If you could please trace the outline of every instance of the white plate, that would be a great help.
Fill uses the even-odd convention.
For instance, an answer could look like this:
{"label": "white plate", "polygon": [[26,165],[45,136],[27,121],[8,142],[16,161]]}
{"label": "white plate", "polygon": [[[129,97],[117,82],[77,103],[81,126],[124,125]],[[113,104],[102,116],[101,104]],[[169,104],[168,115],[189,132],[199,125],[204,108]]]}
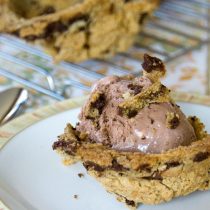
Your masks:
{"label": "white plate", "polygon": [[[62,133],[67,122],[76,123],[79,109],[73,109],[66,112],[50,117],[35,124],[26,129],[12,138],[0,152],[0,197],[11,209],[18,210],[95,210],[126,210],[125,205],[117,201],[114,196],[106,192],[103,187],[86,173],[82,165],[78,164],[67,167],[61,164],[61,159],[52,149],[52,145],[55,140],[57,135]],[[185,197],[175,199],[168,203],[155,206],[149,206],[143,205],[138,208],[144,210],[210,210],[210,204],[209,200],[210,196],[210,191],[206,192],[197,192]],[[206,106],[187,103],[179,103],[184,111],[187,115],[198,115],[206,125],[208,132],[210,132],[210,108]],[[77,173],[85,173],[85,178],[79,178]],[[78,195],[78,199],[74,199],[74,195]]]}

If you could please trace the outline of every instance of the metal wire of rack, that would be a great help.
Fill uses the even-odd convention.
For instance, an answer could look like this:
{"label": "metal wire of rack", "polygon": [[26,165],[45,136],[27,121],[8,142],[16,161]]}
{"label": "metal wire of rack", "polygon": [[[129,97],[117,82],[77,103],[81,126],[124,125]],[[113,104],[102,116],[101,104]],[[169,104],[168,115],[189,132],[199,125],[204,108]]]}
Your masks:
{"label": "metal wire of rack", "polygon": [[[154,14],[150,21],[145,25],[144,29],[139,35],[135,45],[126,53],[121,53],[109,60],[94,60],[79,64],[67,62],[62,62],[54,66],[52,57],[43,52],[42,50],[28,44],[23,41],[7,35],[0,35],[0,43],[7,45],[17,50],[20,50],[29,55],[29,59],[24,59],[10,54],[10,52],[0,50],[0,59],[1,59],[14,64],[31,70],[44,77],[46,85],[40,84],[34,81],[29,81],[22,76],[0,66],[0,75],[16,82],[28,88],[39,92],[57,100],[62,100],[70,96],[67,94],[69,88],[73,87],[85,91],[90,91],[90,86],[92,82],[103,77],[107,74],[113,74],[123,75],[132,73],[136,74],[138,70],[138,66],[141,60],[137,55],[143,51],[146,51],[160,57],[166,62],[170,62],[183,55],[189,52],[199,48],[204,45],[210,43],[210,25],[208,24],[210,20],[210,16],[208,12],[210,9],[210,2],[202,0],[169,0],[163,2],[158,10]],[[65,78],[58,79],[56,76],[56,70],[61,69]],[[33,56],[40,58],[43,61],[41,66],[33,62]],[[90,68],[90,66],[97,66],[103,70],[103,66],[109,69],[101,72]],[[70,76],[65,77],[66,74],[70,74]],[[133,66],[131,71],[129,66]],[[84,78],[86,78],[84,83]]]}

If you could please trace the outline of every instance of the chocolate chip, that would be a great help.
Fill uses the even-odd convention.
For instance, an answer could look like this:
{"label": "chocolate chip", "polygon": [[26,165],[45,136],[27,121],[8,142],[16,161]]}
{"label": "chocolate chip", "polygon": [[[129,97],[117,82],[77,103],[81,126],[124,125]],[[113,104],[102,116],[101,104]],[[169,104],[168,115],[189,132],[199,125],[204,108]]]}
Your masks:
{"label": "chocolate chip", "polygon": [[150,180],[158,180],[162,181],[163,179],[159,171],[154,172],[151,176],[145,177],[143,177],[143,179]]}
{"label": "chocolate chip", "polygon": [[158,97],[165,94],[166,91],[168,91],[166,87],[167,86],[165,86],[161,84],[159,91],[154,92],[152,93],[146,98],[144,99],[149,101],[153,100]]}
{"label": "chocolate chip", "polygon": [[88,170],[92,169],[99,172],[103,172],[105,169],[97,164],[93,162],[89,161],[87,161],[83,163],[84,167]]}
{"label": "chocolate chip", "polygon": [[171,127],[172,129],[176,129],[174,128],[178,127],[179,123],[179,118],[175,117],[170,121]]}
{"label": "chocolate chip", "polygon": [[90,45],[87,43],[85,43],[83,47],[86,49],[90,49]]}
{"label": "chocolate chip", "polygon": [[209,156],[210,155],[209,152],[198,152],[200,153],[196,154],[193,160],[195,162],[200,162],[207,159]]}
{"label": "chocolate chip", "polygon": [[180,122],[179,115],[173,112],[168,112],[166,115],[166,126],[171,129],[174,129],[178,127]]}
{"label": "chocolate chip", "polygon": [[12,32],[12,35],[19,37],[20,35],[20,31],[18,30],[16,30]]}
{"label": "chocolate chip", "polygon": [[171,162],[167,162],[166,165],[166,169],[167,169],[179,166],[181,164],[177,161],[173,161]]}
{"label": "chocolate chip", "polygon": [[57,52],[58,54],[61,49],[60,47],[56,46],[53,47],[56,52]]}
{"label": "chocolate chip", "polygon": [[113,14],[115,10],[115,6],[112,2],[109,9],[110,14]]}
{"label": "chocolate chip", "polygon": [[126,204],[130,206],[135,207],[135,202],[131,200],[129,200],[125,198],[125,200]]}
{"label": "chocolate chip", "polygon": [[108,167],[105,168],[100,166],[97,164],[93,162],[89,161],[84,162],[83,164],[84,166],[87,170],[92,169],[99,172],[103,172],[106,169],[111,169],[117,171],[122,171],[129,170],[123,166],[122,165],[118,163],[116,159],[113,159],[112,161],[112,165]]}
{"label": "chocolate chip", "polygon": [[89,15],[85,14],[79,14],[74,17],[69,19],[68,21],[68,25],[70,25],[74,24],[74,23],[79,21],[83,21],[88,23],[90,18]]}
{"label": "chocolate chip", "polygon": [[46,6],[40,14],[40,15],[44,15],[51,14],[56,12],[55,8],[52,6]]}
{"label": "chocolate chip", "polygon": [[106,49],[100,52],[104,54],[109,54],[110,53],[110,49]]}
{"label": "chocolate chip", "polygon": [[205,187],[208,187],[209,185],[209,181],[205,181]]}
{"label": "chocolate chip", "polygon": [[127,110],[121,107],[118,107],[118,114],[121,116],[125,115],[129,118],[135,117],[138,113],[136,110]]}
{"label": "chocolate chip", "polygon": [[75,156],[75,152],[74,152],[71,150],[65,150],[65,153],[71,156]]}
{"label": "chocolate chip", "polygon": [[55,142],[54,142],[52,146],[53,150],[55,150],[59,148],[62,148],[60,149],[64,150],[64,152],[70,155],[75,155],[77,148],[78,142],[77,142],[73,140],[66,141],[64,140],[59,140]]}
{"label": "chocolate chip", "polygon": [[105,94],[100,94],[99,98],[94,102],[91,104],[92,109],[93,108],[96,108],[99,112],[99,114],[101,114],[106,103],[106,101]]}
{"label": "chocolate chip", "polygon": [[127,114],[128,118],[136,117],[135,116],[139,113],[135,110],[129,110],[128,115]]}
{"label": "chocolate chip", "polygon": [[54,142],[52,147],[54,151],[55,150],[58,148],[62,148],[67,146],[68,144],[68,142],[63,140],[59,140],[55,142]]}
{"label": "chocolate chip", "polygon": [[154,123],[154,119],[150,118],[151,124],[153,124]]}
{"label": "chocolate chip", "polygon": [[129,170],[123,166],[122,165],[118,163],[116,159],[113,159],[112,162],[111,170],[112,169],[116,171],[120,171]]}
{"label": "chocolate chip", "polygon": [[143,87],[139,85],[132,84],[128,84],[130,85],[126,86],[134,92],[134,95],[136,95],[141,92],[141,91]]}
{"label": "chocolate chip", "polygon": [[143,24],[145,20],[148,15],[148,13],[142,13],[140,16],[139,20],[139,24]]}
{"label": "chocolate chip", "polygon": [[129,84],[126,86],[130,89],[134,88],[133,87],[133,84]]}
{"label": "chocolate chip", "polygon": [[61,33],[67,30],[68,26],[62,22],[60,21],[53,21],[55,22],[51,22],[50,25],[49,23],[45,29],[45,32],[43,36],[44,38],[49,37],[50,37],[54,34],[53,33],[57,32]]}
{"label": "chocolate chip", "polygon": [[44,37],[47,37],[52,35],[52,33],[57,32],[61,33],[67,30],[69,25],[70,26],[76,22],[83,20],[86,22],[89,20],[89,16],[87,15],[82,14],[78,14],[78,15],[70,19],[69,19],[68,23],[65,23],[59,20],[57,21],[55,21],[49,24],[45,29],[45,33]]}
{"label": "chocolate chip", "polygon": [[68,28],[65,24],[60,21],[57,21],[50,23],[45,29],[44,33],[39,35],[28,35],[24,37],[22,37],[28,41],[35,41],[37,39],[50,39],[48,40],[52,39],[55,32],[60,32],[58,33],[64,32]]}
{"label": "chocolate chip", "polygon": [[151,173],[151,168],[149,164],[145,163],[147,164],[144,164],[140,165],[138,170],[143,171],[145,171],[149,173],[150,171]]}
{"label": "chocolate chip", "polygon": [[144,54],[144,62],[142,64],[143,69],[147,72],[149,73],[153,71],[154,70],[160,70],[164,69],[164,65],[162,61],[158,58],[147,55],[149,54]]}
{"label": "chocolate chip", "polygon": [[[83,20],[88,23],[89,21],[89,16],[84,14],[78,14],[78,15],[72,18],[67,22],[63,22],[60,20],[49,23],[44,30],[45,31],[41,34],[37,35],[28,35],[24,37],[22,37],[29,41],[35,41],[37,39],[46,39],[51,40],[56,32],[61,33],[62,33],[67,30],[69,26],[75,23],[75,22]],[[12,33],[17,36],[20,36],[19,31],[16,31]],[[81,28],[78,30],[82,30],[86,28]]]}
{"label": "chocolate chip", "polygon": [[[84,21],[85,23],[85,25],[80,26],[76,29],[79,31],[82,31],[87,30],[88,27],[90,22],[89,19],[90,21],[89,15],[83,14],[78,14],[78,15],[70,19],[69,18],[68,25],[71,25],[75,23],[80,21]],[[87,31],[86,35],[89,36]],[[84,46],[88,45],[89,44],[85,44]],[[85,46],[84,48],[88,49],[88,47],[86,48]]]}
{"label": "chocolate chip", "polygon": [[38,37],[39,36],[33,35],[28,35],[24,37],[27,41],[35,41]]}
{"label": "chocolate chip", "polygon": [[195,116],[191,116],[190,118],[194,123],[196,121],[197,117]]}

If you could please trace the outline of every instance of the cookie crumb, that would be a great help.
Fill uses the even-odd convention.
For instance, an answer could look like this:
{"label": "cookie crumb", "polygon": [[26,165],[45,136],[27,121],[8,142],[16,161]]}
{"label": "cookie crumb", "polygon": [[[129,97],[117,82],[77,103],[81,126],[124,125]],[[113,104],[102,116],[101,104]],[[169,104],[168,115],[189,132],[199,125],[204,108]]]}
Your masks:
{"label": "cookie crumb", "polygon": [[147,54],[144,54],[144,62],[142,64],[143,69],[148,73],[149,73],[155,70],[156,71],[164,71],[165,67],[164,69],[164,65],[163,63],[159,58],[153,57]]}
{"label": "cookie crumb", "polygon": [[84,176],[84,174],[82,173],[78,173],[79,178],[83,178]]}
{"label": "cookie crumb", "polygon": [[73,197],[75,198],[73,199],[78,199],[78,195],[75,194]]}
{"label": "cookie crumb", "polygon": [[129,200],[125,198],[125,201],[128,206],[130,206],[134,207],[135,206],[135,202],[131,200]]}
{"label": "cookie crumb", "polygon": [[144,62],[142,63],[143,71],[143,75],[147,77],[152,81],[155,82],[159,80],[159,79],[165,75],[166,71],[165,67],[163,63],[159,58],[153,57],[147,54],[144,54]]}
{"label": "cookie crumb", "polygon": [[121,96],[125,99],[129,99],[131,96],[132,95],[128,92],[126,92]]}

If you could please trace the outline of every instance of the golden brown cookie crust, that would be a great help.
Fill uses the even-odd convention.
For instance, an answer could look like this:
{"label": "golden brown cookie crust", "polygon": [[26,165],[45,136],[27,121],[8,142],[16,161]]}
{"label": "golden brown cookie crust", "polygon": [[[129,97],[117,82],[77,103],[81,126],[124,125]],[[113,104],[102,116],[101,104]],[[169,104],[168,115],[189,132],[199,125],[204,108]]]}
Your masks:
{"label": "golden brown cookie crust", "polygon": [[133,201],[136,206],[137,203],[156,204],[168,201],[175,197],[186,195],[197,190],[206,190],[210,188],[209,180],[210,182],[210,137],[209,135],[200,140],[193,143],[189,146],[181,146],[161,154],[145,154],[137,152],[127,152],[117,151],[101,144],[91,142],[84,137],[80,137],[70,124],[66,127],[64,134],[60,136],[58,141],[54,144],[54,148],[62,155],[64,164],[68,165],[81,160],[89,173],[102,183],[107,190],[108,191],[124,198],[124,201],[128,200]]}

